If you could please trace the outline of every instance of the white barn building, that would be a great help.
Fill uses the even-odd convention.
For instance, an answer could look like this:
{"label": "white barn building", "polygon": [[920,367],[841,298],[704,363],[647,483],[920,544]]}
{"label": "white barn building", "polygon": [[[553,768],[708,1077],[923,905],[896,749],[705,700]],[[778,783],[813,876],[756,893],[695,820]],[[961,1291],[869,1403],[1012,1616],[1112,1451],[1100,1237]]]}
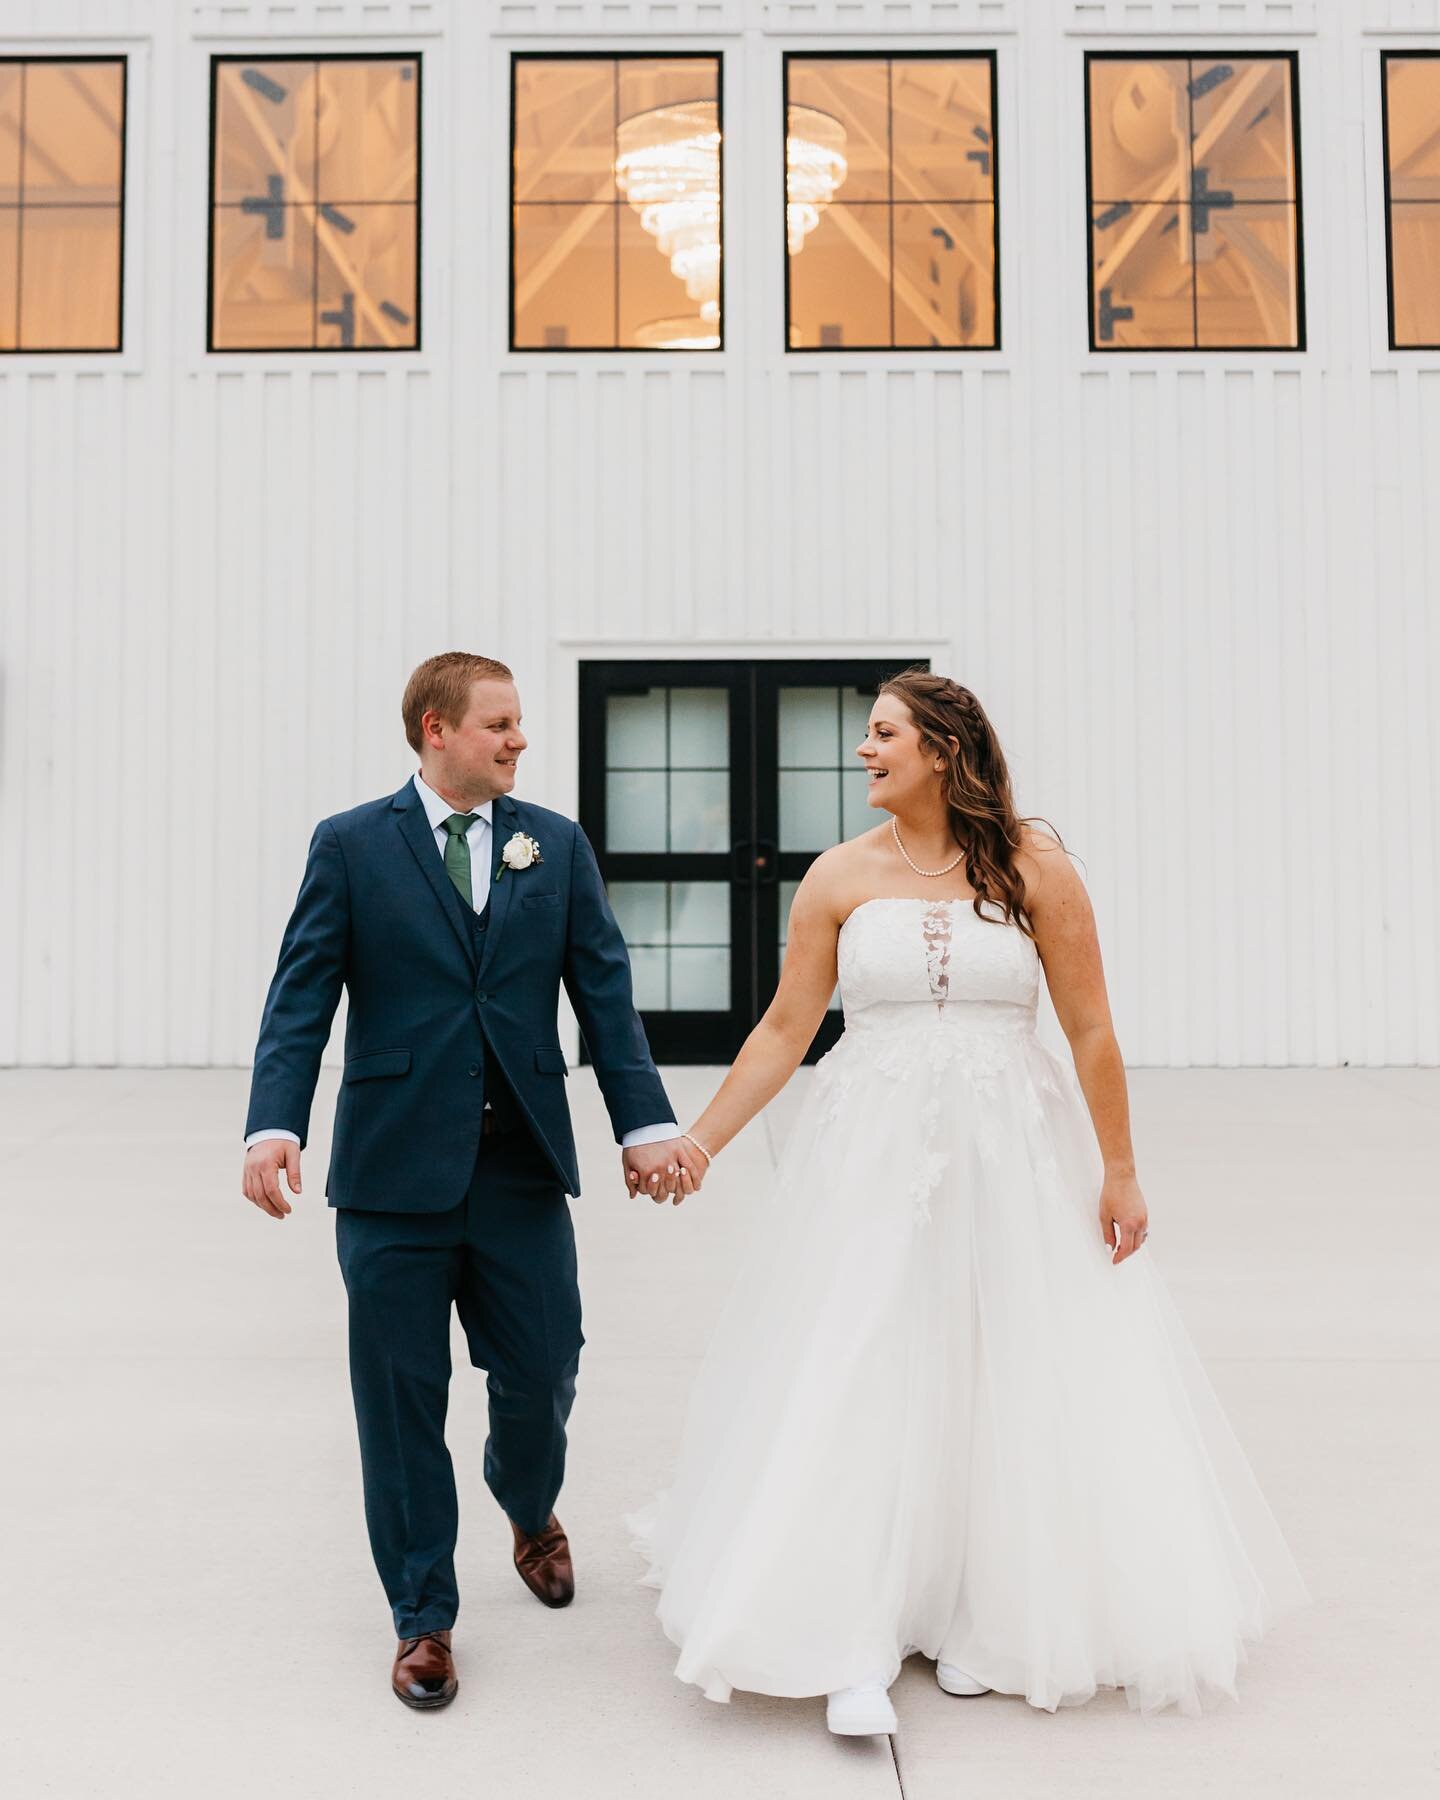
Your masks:
{"label": "white barn building", "polygon": [[1120,1043],[1133,1065],[1440,1063],[1440,508],[1440,3],[1417,0],[0,0],[0,1064],[244,1064],[262,999],[315,819],[398,787],[413,767],[397,708],[409,669],[441,648],[499,654],[517,670],[532,742],[519,792],[583,817],[603,855],[660,1058],[727,1056],[772,987],[787,892],[811,855],[864,818],[851,750],[875,674],[924,657],[980,694],[1009,750],[1021,811],[1051,819],[1082,861],[1098,915]]}

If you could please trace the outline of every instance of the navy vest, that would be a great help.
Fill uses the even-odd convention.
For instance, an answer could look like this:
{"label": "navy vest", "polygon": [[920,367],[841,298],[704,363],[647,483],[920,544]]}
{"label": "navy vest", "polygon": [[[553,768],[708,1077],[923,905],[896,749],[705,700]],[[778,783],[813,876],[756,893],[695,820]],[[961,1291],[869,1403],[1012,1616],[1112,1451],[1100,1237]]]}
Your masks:
{"label": "navy vest", "polygon": [[[524,1118],[509,1084],[505,1079],[498,1060],[486,1039],[486,1055],[483,1076],[483,1104],[495,1114],[498,1128],[508,1130],[525,1124]],[[485,945],[490,913],[489,900],[482,911],[470,913],[472,936],[477,968]]]}

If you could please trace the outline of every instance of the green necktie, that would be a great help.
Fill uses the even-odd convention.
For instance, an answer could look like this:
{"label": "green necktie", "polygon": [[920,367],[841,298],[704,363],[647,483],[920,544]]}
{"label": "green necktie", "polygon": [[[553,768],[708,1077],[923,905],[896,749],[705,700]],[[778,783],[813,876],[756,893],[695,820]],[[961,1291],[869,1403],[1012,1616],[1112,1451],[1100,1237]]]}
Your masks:
{"label": "green necktie", "polygon": [[480,815],[476,814],[465,815],[453,813],[442,822],[447,835],[444,851],[444,862],[447,873],[467,905],[473,909],[471,870],[471,858],[466,839],[467,832]]}

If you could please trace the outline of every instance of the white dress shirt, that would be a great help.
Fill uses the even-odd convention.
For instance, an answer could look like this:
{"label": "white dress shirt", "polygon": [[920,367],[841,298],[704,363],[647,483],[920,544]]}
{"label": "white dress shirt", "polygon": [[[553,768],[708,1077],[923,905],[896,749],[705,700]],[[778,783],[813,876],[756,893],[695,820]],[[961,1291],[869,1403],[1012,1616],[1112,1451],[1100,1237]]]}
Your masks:
{"label": "white dress shirt", "polygon": [[[466,840],[471,860],[471,887],[474,909],[479,914],[488,904],[491,862],[490,844],[493,827],[493,802],[486,802],[474,812],[475,823],[467,829]],[[447,837],[444,822],[456,809],[424,781],[418,770],[412,779],[431,826],[437,850],[443,860]],[[629,1131],[622,1137],[622,1147],[627,1148],[679,1136],[676,1121],[670,1120]],[[265,1139],[281,1139],[300,1143],[298,1135],[288,1130],[278,1128],[254,1132],[245,1139],[245,1148]]]}

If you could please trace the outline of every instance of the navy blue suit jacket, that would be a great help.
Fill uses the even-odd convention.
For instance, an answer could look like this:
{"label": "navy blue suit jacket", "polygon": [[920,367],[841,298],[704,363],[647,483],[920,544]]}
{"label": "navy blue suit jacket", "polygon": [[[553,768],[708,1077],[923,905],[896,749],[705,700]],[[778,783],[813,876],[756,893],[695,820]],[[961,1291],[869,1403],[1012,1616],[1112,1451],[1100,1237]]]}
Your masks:
{"label": "navy blue suit jacket", "polygon": [[[448,875],[413,780],[397,793],[322,821],[311,839],[307,866],[264,1009],[254,1065],[246,1133],[285,1127],[305,1142],[319,1065],[343,987],[349,1000],[344,1063],[326,1190],[330,1205],[364,1210],[429,1211],[450,1208],[464,1200],[478,1152],[485,1067],[497,1061],[532,1132],[570,1195],[581,1191],[556,1020],[562,980],[581,1027],[616,1135],[674,1117],[633,1004],[629,958],[588,840],[577,822],[505,795],[493,802],[489,918],[477,959],[472,920]],[[538,840],[543,861],[497,880],[502,846],[518,830]]]}

